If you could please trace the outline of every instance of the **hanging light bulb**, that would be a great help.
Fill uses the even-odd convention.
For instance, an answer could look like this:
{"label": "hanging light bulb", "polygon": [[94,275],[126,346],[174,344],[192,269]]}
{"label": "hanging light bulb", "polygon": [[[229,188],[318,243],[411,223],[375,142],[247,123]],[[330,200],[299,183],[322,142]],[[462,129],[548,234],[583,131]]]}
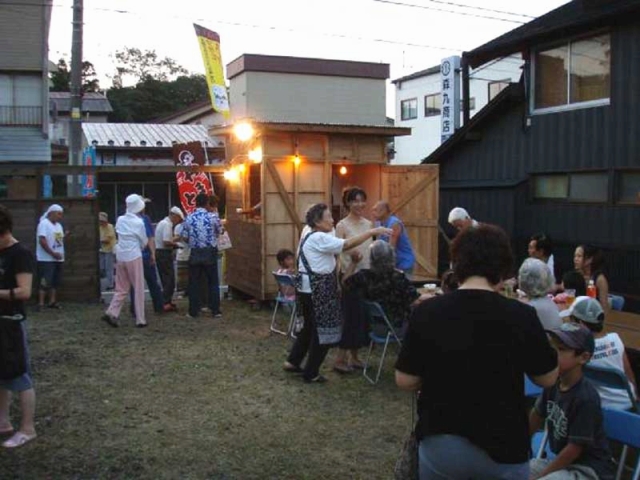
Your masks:
{"label": "hanging light bulb", "polygon": [[339,170],[340,175],[346,175],[348,172],[348,170],[346,166],[341,166]]}
{"label": "hanging light bulb", "polygon": [[233,131],[236,138],[242,142],[246,142],[252,138],[254,134],[254,130],[251,124],[247,122],[242,122],[237,124],[233,127]]}
{"label": "hanging light bulb", "polygon": [[296,168],[297,167],[300,165],[301,161],[301,159],[299,155],[297,153],[293,158],[293,160],[292,160]]}
{"label": "hanging light bulb", "polygon": [[245,172],[245,168],[246,168],[244,164],[239,164],[237,168],[239,173],[242,174]]}
{"label": "hanging light bulb", "polygon": [[263,158],[262,153],[262,149],[261,147],[257,147],[257,148],[250,150],[248,154],[248,158],[255,163],[261,163]]}

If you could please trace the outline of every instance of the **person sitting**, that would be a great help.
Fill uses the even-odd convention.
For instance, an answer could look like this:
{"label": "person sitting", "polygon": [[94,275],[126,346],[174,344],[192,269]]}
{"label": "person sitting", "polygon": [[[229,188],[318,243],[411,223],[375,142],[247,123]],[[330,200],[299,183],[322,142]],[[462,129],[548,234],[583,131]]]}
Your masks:
{"label": "person sitting", "polygon": [[558,328],[562,322],[556,305],[547,295],[554,281],[550,270],[546,263],[536,258],[528,258],[523,263],[519,270],[518,279],[519,288],[528,296],[528,304],[533,307],[536,311],[538,318],[544,329],[549,329]]}
{"label": "person sitting", "polygon": [[565,273],[562,277],[562,290],[572,289],[576,291],[575,292],[576,297],[582,296],[586,296],[586,285],[583,277],[581,273],[577,270],[572,270]]}
{"label": "person sitting", "polygon": [[450,293],[456,291],[459,287],[459,282],[454,270],[450,269],[445,271],[442,275],[441,280],[441,289],[443,294]]}
{"label": "person sitting", "polygon": [[604,429],[600,397],[594,386],[584,378],[583,368],[594,355],[595,342],[592,334],[586,327],[571,323],[564,323],[560,328],[549,331],[551,342],[558,355],[559,381],[552,386],[544,389],[530,414],[529,429],[531,435],[541,430],[545,421],[551,450],[556,455],[554,459],[535,459],[530,462],[530,479],[598,479],[613,478],[614,468]]}
{"label": "person sitting", "polygon": [[609,292],[609,284],[604,272],[604,260],[601,250],[591,245],[579,245],[576,249],[574,255],[574,266],[583,276],[585,285],[589,285],[592,281],[596,288],[596,297],[605,311],[608,311],[610,308],[608,296]]}
{"label": "person sitting", "polygon": [[[605,317],[605,313],[597,300],[585,296],[577,298],[570,308],[562,312],[562,316],[568,316],[571,320],[588,328],[593,334],[595,338],[595,351],[590,363],[592,366],[617,369],[625,374],[630,384],[632,392],[636,393],[636,384],[633,372],[622,341],[616,332],[607,333],[603,332]],[[606,387],[596,386],[601,398],[603,407],[614,409],[628,410],[633,407],[626,391]]]}
{"label": "person sitting", "polygon": [[555,257],[553,253],[553,245],[551,239],[543,233],[539,233],[531,236],[528,246],[528,251],[529,257],[538,259],[546,263],[552,273],[553,281],[551,290],[553,294],[561,289],[561,274],[562,270],[560,264]]}
{"label": "person sitting", "polygon": [[[280,267],[275,273],[279,274],[290,275],[295,274],[295,255],[291,250],[285,249],[281,249],[276,253],[276,258]],[[282,284],[279,288],[282,295],[286,300],[294,301],[296,297],[295,292],[295,287],[292,285],[288,286]]]}
{"label": "person sitting", "polygon": [[389,243],[382,240],[377,240],[370,245],[369,252],[370,268],[362,270],[352,275],[348,276],[344,282],[344,290],[362,300],[378,302],[392,324],[398,328],[406,326],[411,311],[411,307],[430,297],[426,295],[419,295],[404,273],[396,268],[396,262],[394,249]]}

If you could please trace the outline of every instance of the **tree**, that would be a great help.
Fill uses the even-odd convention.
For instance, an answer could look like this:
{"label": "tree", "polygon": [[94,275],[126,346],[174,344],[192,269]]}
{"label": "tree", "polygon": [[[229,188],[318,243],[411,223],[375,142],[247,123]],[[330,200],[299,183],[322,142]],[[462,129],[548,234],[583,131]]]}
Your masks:
{"label": "tree", "polygon": [[[71,72],[65,60],[61,58],[57,64],[57,72],[51,72],[51,79],[52,85],[49,91],[60,92],[70,92]],[[92,92],[99,92],[100,90],[99,82],[96,71],[92,63],[88,61],[83,61],[82,66],[82,89],[83,93]]]}
{"label": "tree", "polygon": [[116,72],[113,78],[115,87],[123,87],[123,76],[129,76],[133,77],[135,83],[145,82],[150,79],[161,81],[168,81],[174,78],[178,75],[186,75],[190,73],[173,59],[168,57],[160,58],[155,50],[143,50],[133,47],[125,47],[125,49],[116,51],[114,55],[116,63]]}
{"label": "tree", "polygon": [[189,76],[181,76],[171,81],[160,80],[149,76],[132,87],[114,87],[107,91],[107,97],[112,105],[113,111],[108,118],[110,122],[146,122],[162,116],[170,114],[185,108],[194,103],[208,99],[208,90],[205,77],[201,75],[191,75]]}

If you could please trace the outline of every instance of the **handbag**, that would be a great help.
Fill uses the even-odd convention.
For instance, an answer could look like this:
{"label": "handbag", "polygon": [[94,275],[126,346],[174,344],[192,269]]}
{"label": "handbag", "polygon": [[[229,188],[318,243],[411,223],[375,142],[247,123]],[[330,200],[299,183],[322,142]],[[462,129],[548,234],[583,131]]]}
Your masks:
{"label": "handbag", "polygon": [[0,379],[5,380],[10,380],[18,377],[24,374],[27,370],[24,332],[20,321],[12,320],[0,319]]}
{"label": "handbag", "polygon": [[394,468],[394,480],[418,480],[419,476],[418,467],[418,443],[415,428],[415,412],[416,406],[415,395],[412,395],[412,424],[410,433],[405,440],[401,451]]}
{"label": "handbag", "polygon": [[228,249],[232,248],[232,243],[229,236],[228,232],[225,230],[219,235],[218,239],[218,243],[217,245],[218,251],[224,251]]}

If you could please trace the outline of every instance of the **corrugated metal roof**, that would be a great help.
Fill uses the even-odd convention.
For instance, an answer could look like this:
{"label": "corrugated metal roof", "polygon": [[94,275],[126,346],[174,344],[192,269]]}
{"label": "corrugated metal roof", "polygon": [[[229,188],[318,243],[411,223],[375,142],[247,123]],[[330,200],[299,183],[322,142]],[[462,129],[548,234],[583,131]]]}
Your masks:
{"label": "corrugated metal roof", "polygon": [[197,141],[205,142],[212,147],[224,147],[224,139],[209,136],[206,127],[202,125],[154,124],[108,123],[83,123],[82,127],[87,144],[102,147],[149,148],[170,147],[175,143],[185,143]]}
{"label": "corrugated metal roof", "polygon": [[38,128],[28,127],[0,127],[0,162],[22,163],[51,162],[51,146],[50,142],[42,133]]}
{"label": "corrugated metal roof", "polygon": [[392,81],[393,84],[399,83],[415,79],[424,77],[429,75],[438,74],[440,73],[441,65],[435,65],[437,66],[430,67],[426,69],[401,77]]}
{"label": "corrugated metal roof", "polygon": [[[108,99],[103,95],[99,93],[84,93],[82,101],[82,111],[95,113],[100,112],[109,113],[113,111],[113,109]],[[50,102],[50,110],[54,111],[54,104],[56,110],[59,112],[69,112],[71,108],[71,94],[68,92],[49,92]]]}

